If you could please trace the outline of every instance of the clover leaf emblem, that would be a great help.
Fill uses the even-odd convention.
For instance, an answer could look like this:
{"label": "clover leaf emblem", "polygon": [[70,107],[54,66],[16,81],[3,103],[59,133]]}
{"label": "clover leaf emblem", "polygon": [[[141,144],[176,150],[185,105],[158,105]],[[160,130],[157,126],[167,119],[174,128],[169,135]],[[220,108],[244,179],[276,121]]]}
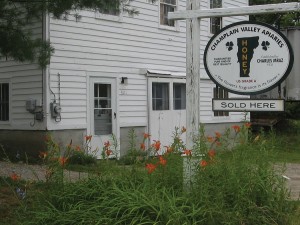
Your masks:
{"label": "clover leaf emblem", "polygon": [[263,50],[267,51],[268,47],[269,49],[270,43],[267,41],[263,41],[261,45]]}
{"label": "clover leaf emblem", "polygon": [[232,41],[226,43],[226,48],[229,50],[227,51],[231,51],[232,50],[234,45]]}

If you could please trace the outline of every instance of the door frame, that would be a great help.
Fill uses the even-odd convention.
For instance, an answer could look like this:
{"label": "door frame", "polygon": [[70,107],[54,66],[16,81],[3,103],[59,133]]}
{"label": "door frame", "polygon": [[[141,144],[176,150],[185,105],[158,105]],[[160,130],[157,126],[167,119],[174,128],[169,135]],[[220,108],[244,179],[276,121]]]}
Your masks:
{"label": "door frame", "polygon": [[[109,75],[102,72],[88,72],[87,75],[87,129],[87,135],[93,134],[94,132],[93,130],[92,132],[93,114],[94,107],[93,105],[94,103],[92,97],[93,97],[92,92],[91,94],[94,83],[110,83],[115,87],[114,91],[112,87],[111,94],[111,98],[114,98],[115,102],[114,101],[114,106],[116,114],[116,118],[112,120],[113,124],[113,133],[115,136],[117,143],[116,156],[114,157],[119,158],[120,156],[120,135],[119,114],[119,90],[118,75],[114,74],[109,74]],[[95,146],[90,146],[92,150],[95,149]],[[97,158],[101,159],[101,153]]]}

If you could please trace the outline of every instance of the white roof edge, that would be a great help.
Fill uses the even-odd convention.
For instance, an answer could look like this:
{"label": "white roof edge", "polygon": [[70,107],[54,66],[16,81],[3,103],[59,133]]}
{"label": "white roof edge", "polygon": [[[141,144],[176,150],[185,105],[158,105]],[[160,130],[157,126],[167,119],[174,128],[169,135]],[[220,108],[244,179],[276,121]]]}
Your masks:
{"label": "white roof edge", "polygon": [[186,73],[180,72],[169,71],[153,70],[149,69],[148,71],[147,69],[147,76],[163,76],[178,77],[186,77]]}

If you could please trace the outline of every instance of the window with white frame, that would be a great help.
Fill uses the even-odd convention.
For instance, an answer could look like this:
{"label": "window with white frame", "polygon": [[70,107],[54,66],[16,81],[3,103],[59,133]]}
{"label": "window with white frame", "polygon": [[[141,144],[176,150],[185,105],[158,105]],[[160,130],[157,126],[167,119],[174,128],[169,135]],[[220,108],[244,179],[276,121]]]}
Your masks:
{"label": "window with white frame", "polygon": [[8,121],[9,119],[9,83],[0,83],[0,121]]}
{"label": "window with white frame", "polygon": [[155,110],[169,110],[169,83],[163,83],[153,82],[152,85],[152,109]]}
{"label": "window with white frame", "polygon": [[173,83],[173,109],[176,110],[181,110],[186,109],[186,84],[184,83]]}
{"label": "window with white frame", "polygon": [[[213,91],[214,93],[213,92],[213,97],[216,99],[228,99],[229,95],[228,96],[228,91],[227,91],[224,89],[219,87],[215,87]],[[229,112],[223,111],[215,111],[214,114],[214,116],[218,117],[221,116],[229,116]]]}
{"label": "window with white frame", "polygon": [[176,10],[177,6],[177,0],[160,0],[160,25],[162,25],[174,27],[175,25],[175,20],[168,20],[168,13],[170,12],[174,12]]}
{"label": "window with white frame", "polygon": [[[215,34],[222,28],[222,17],[214,17],[210,18],[210,33]],[[211,9],[216,8],[222,8],[222,0],[210,0],[210,7]]]}

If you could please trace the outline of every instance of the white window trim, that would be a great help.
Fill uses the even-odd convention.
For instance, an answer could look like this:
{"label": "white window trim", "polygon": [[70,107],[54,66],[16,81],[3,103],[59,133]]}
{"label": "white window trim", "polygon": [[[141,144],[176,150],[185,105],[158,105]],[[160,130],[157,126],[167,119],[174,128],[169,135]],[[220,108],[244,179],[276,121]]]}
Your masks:
{"label": "white window trim", "polygon": [[[152,101],[152,111],[170,111],[171,109],[171,100],[170,102],[171,96],[170,97],[171,92],[171,86],[170,82],[160,82],[162,81],[158,82],[152,81],[151,89]],[[168,88],[167,90],[168,92],[167,91],[168,96],[167,101],[168,105],[167,103],[167,109],[153,109],[153,85],[154,83],[159,84],[166,84]],[[162,101],[165,100],[163,96],[162,98]],[[159,98],[154,98],[157,99]],[[163,95],[164,97],[164,94]]]}
{"label": "white window trim", "polygon": [[0,83],[8,83],[9,85],[9,120],[7,121],[0,121],[0,124],[3,125],[11,124],[11,118],[12,112],[11,114],[12,107],[12,103],[11,99],[12,95],[12,90],[11,83],[10,79],[0,79]]}
{"label": "white window trim", "polygon": [[[174,108],[173,95],[173,83],[181,83],[186,84],[186,79],[176,78],[178,77],[172,77],[166,78],[158,76],[149,77],[148,78],[148,105],[150,111],[157,111],[155,112],[162,111],[173,111],[177,112],[182,111],[187,109],[179,109],[175,110]],[[152,99],[152,85],[153,81],[155,83],[168,83],[169,87],[169,109],[167,110],[153,110]]]}
{"label": "white window trim", "polygon": [[[173,26],[161,25],[160,22],[160,0],[156,1],[158,2],[158,28],[161,29],[173,31],[180,31],[179,21],[177,20],[174,21],[174,28]],[[178,11],[178,0],[176,0],[176,5],[175,12]]]}

